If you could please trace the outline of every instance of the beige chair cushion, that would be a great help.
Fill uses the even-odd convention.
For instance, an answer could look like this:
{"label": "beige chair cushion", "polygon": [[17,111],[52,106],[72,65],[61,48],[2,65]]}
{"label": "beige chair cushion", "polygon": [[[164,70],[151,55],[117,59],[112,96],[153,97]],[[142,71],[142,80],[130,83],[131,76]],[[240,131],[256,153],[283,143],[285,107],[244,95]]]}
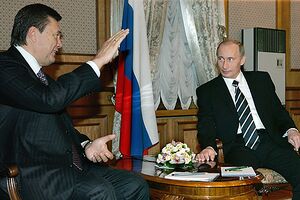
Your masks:
{"label": "beige chair cushion", "polygon": [[264,168],[259,168],[256,170],[263,174],[264,178],[263,177],[262,183],[266,184],[275,183],[287,183],[287,181],[278,173],[270,169]]}

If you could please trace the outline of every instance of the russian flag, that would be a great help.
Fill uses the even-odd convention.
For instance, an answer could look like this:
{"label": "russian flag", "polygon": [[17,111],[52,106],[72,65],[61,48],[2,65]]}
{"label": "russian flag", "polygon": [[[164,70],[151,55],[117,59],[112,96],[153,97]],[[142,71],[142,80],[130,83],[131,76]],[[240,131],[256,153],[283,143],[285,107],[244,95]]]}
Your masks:
{"label": "russian flag", "polygon": [[142,156],[147,149],[159,141],[157,127],[154,104],[150,67],[149,51],[148,46],[144,11],[143,6],[143,1],[137,0],[125,0],[122,23],[122,29],[129,29],[129,33],[120,45],[120,53],[118,67],[116,94],[116,109],[121,115],[120,141],[119,148],[122,155],[127,156]]}

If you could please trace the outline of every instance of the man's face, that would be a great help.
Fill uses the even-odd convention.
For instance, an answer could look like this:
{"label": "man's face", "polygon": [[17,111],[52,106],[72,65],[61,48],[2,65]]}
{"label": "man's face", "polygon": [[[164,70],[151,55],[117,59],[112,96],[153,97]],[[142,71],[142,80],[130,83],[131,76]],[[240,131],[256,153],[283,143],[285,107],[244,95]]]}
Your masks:
{"label": "man's face", "polygon": [[43,66],[47,66],[55,62],[55,56],[58,51],[62,46],[62,36],[60,28],[60,24],[54,19],[50,17],[49,18],[49,22],[46,26],[43,32],[41,34],[38,30],[36,34],[36,39],[34,43],[34,56],[37,60],[40,65]]}
{"label": "man's face", "polygon": [[217,63],[220,71],[223,77],[235,79],[238,75],[240,73],[241,67],[245,62],[245,56],[242,57],[240,54],[238,45],[233,43],[223,43],[219,48],[217,53],[218,55],[218,59]]}

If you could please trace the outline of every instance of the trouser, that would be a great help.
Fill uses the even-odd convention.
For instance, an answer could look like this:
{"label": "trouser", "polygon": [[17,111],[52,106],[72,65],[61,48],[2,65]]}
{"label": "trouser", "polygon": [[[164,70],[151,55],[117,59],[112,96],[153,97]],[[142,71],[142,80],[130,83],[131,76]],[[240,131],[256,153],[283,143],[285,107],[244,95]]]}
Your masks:
{"label": "trouser", "polygon": [[267,131],[259,133],[261,142],[256,150],[252,150],[247,147],[245,147],[243,137],[238,135],[234,144],[229,152],[225,156],[225,162],[230,163],[236,165],[246,165],[251,166],[255,169],[262,167],[271,169],[279,173],[292,185],[293,189],[293,200],[300,200],[300,156],[293,150],[292,145],[290,148],[281,146],[274,142]]}
{"label": "trouser", "polygon": [[127,171],[123,170],[119,170],[113,169],[109,167],[105,167],[93,166],[87,172],[82,174],[78,179],[78,183],[75,188],[71,200],[84,200],[82,199],[96,200],[104,199],[111,200],[115,199],[122,200],[148,200],[150,195],[148,185],[146,181],[140,176],[132,172]]}

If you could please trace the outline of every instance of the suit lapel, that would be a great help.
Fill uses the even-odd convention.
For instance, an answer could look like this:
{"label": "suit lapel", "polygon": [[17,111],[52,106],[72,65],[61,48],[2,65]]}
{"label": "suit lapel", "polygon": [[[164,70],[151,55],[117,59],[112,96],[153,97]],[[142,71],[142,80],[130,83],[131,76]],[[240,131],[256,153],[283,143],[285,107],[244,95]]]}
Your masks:
{"label": "suit lapel", "polygon": [[218,109],[222,116],[225,116],[227,119],[222,122],[223,124],[222,126],[226,127],[228,131],[224,134],[230,133],[226,136],[229,136],[234,137],[238,128],[239,123],[238,116],[235,106],[229,91],[224,80],[220,74],[216,79],[216,93],[214,96],[215,100],[213,100],[217,105],[218,103]]}
{"label": "suit lapel", "polygon": [[232,112],[236,113],[236,109],[233,101],[229,91],[224,80],[220,74],[217,78],[217,92],[216,97],[221,99],[221,102],[224,98],[224,107],[226,107]]}
{"label": "suit lapel", "polygon": [[14,58],[15,58],[15,61],[19,62],[25,69],[26,67],[26,69],[31,77],[39,81],[39,80],[32,69],[29,65],[25,59],[18,50],[14,47],[10,47],[7,52],[8,52],[8,54]]}
{"label": "suit lapel", "polygon": [[267,105],[264,104],[265,100],[267,97],[265,96],[265,92],[262,88],[261,85],[261,81],[257,78],[257,74],[254,74],[254,75],[251,73],[243,72],[244,76],[246,80],[252,96],[252,98],[258,114],[261,120],[263,121],[265,114],[264,109]]}

